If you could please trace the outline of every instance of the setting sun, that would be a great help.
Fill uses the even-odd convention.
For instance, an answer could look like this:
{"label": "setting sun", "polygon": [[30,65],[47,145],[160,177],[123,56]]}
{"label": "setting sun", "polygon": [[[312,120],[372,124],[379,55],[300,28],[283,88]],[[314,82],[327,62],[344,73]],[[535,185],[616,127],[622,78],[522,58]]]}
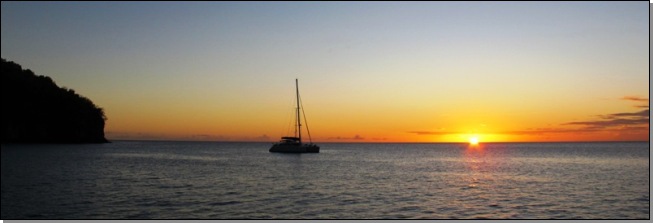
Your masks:
{"label": "setting sun", "polygon": [[470,145],[478,145],[479,142],[478,137],[471,137],[469,140]]}

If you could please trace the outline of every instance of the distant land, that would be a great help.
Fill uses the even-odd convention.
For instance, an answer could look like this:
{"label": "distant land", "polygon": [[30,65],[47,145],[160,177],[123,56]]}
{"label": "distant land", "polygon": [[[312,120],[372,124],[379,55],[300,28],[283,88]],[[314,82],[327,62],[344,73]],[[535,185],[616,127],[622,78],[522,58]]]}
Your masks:
{"label": "distant land", "polygon": [[89,99],[76,93],[71,89],[60,87],[49,77],[34,74],[31,70],[23,68],[18,64],[3,58],[1,67],[2,75],[2,143],[108,143],[104,136],[104,129],[106,118],[102,108],[98,107]]}

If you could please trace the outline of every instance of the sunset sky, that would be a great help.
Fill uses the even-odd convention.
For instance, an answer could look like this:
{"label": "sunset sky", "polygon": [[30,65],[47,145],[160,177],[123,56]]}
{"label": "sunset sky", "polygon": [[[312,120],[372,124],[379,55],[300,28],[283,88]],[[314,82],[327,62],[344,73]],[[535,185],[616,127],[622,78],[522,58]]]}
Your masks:
{"label": "sunset sky", "polygon": [[50,76],[60,86],[71,88],[103,108],[108,118],[105,129],[107,139],[152,139],[238,141],[276,141],[283,135],[292,134],[295,82],[297,77],[313,141],[325,142],[466,142],[476,136],[480,142],[545,141],[611,141],[649,140],[649,2],[285,2],[1,2],[1,56],[41,75]]}

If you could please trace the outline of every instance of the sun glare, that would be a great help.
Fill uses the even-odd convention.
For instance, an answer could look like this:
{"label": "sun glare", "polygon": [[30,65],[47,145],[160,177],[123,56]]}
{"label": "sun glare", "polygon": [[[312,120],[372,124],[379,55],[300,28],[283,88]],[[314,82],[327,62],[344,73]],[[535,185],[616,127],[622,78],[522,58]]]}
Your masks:
{"label": "sun glare", "polygon": [[479,142],[478,137],[471,137],[469,140],[470,145],[478,145]]}

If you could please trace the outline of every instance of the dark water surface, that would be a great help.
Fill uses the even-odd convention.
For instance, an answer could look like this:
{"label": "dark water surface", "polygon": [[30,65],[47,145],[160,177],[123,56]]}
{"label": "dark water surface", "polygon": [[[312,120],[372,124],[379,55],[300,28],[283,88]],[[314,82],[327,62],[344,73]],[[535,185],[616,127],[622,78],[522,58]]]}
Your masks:
{"label": "dark water surface", "polygon": [[23,145],[3,144],[1,150],[1,219],[194,219],[263,218],[318,219],[417,218],[438,219],[467,218],[514,219],[650,219],[649,143],[529,143],[485,144],[478,147],[469,147],[464,144],[321,144],[320,154],[277,154],[268,152],[271,143],[156,142],[141,141],[119,141],[109,144],[75,145]]}

